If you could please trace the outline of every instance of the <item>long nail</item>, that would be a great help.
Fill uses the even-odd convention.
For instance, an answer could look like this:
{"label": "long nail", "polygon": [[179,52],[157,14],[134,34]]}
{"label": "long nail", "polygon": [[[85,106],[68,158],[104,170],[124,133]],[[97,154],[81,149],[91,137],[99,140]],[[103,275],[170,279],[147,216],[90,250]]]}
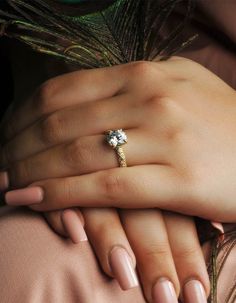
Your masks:
{"label": "long nail", "polygon": [[44,196],[43,189],[40,187],[27,187],[29,188],[19,189],[7,192],[5,195],[5,200],[8,205],[13,205],[15,206],[24,205],[39,204],[41,201],[42,203],[43,197]]}
{"label": "long nail", "polygon": [[153,287],[152,294],[153,299],[153,303],[178,303],[178,301],[173,284],[168,280],[164,278],[160,278]]}
{"label": "long nail", "polygon": [[9,180],[8,173],[6,171],[2,171],[1,173],[0,171],[0,192],[3,192],[7,190],[9,186]]}
{"label": "long nail", "polygon": [[207,299],[206,296],[205,291],[200,281],[194,280],[190,280],[192,281],[187,282],[184,287],[184,302],[189,303],[207,303]]}
{"label": "long nail", "polygon": [[134,269],[131,258],[125,249],[121,247],[117,247],[113,248],[110,254],[110,265],[113,273],[118,282],[123,290],[127,290],[131,288],[137,287],[139,285],[137,276]]}
{"label": "long nail", "polygon": [[72,241],[76,244],[80,243],[78,242],[88,241],[88,239],[82,224],[81,220],[75,211],[71,209],[66,209],[68,210],[63,211],[61,218],[62,222]]}

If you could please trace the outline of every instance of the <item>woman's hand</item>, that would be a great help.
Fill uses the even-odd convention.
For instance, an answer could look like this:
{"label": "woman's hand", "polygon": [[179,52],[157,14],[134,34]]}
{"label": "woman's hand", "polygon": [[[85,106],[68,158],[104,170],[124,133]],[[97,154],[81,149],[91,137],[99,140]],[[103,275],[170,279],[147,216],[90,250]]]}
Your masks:
{"label": "woman's hand", "polygon": [[81,219],[83,216],[84,226],[89,240],[105,273],[110,276],[116,278],[123,289],[128,289],[137,286],[138,280],[134,270],[136,263],[140,282],[142,286],[147,302],[158,303],[178,303],[177,298],[180,294],[185,303],[190,303],[194,302],[199,303],[207,302],[205,297],[209,295],[210,285],[205,263],[199,242],[194,221],[191,217],[155,210],[122,210],[118,216],[116,209],[108,209],[102,208],[96,209],[88,208],[82,210],[82,217],[77,208],[61,211],[55,211],[46,213],[47,218],[57,231],[67,237],[67,230],[76,244],[85,240],[84,232],[82,232],[81,223]]}
{"label": "woman's hand", "polygon": [[[162,216],[160,212],[142,210],[141,212],[137,211],[123,211],[121,217],[124,218],[123,224],[133,249],[138,256],[138,267],[146,296],[151,301],[152,292],[154,296],[157,296],[156,300],[160,300],[161,293],[166,293],[165,289],[172,286],[166,281],[159,284],[152,291],[152,287],[158,279],[162,277],[172,281],[178,294],[180,287],[185,290],[185,302],[191,302],[192,298],[188,296],[192,289],[193,285],[198,285],[195,287],[201,287],[197,281],[201,281],[204,286],[207,294],[209,291],[209,284],[205,266],[196,235],[193,222],[175,214],[177,225],[173,219],[169,220],[166,214],[166,222],[171,222],[169,230],[172,241],[163,243],[161,240],[166,239],[167,231],[160,225],[163,220],[158,220],[159,224],[154,220],[156,216],[160,219]],[[116,237],[109,230],[110,226],[109,222],[118,222],[113,210],[91,210],[87,209],[82,212],[86,220],[86,230],[89,234],[97,254],[105,271],[110,275],[114,276],[109,267],[107,261],[111,247],[118,246],[126,247],[130,255],[134,256],[120,224],[113,226],[117,230]],[[62,233],[65,233],[63,224],[69,215],[71,220],[71,210],[64,212],[62,216],[62,222],[60,218],[60,212],[51,212],[46,214],[49,221],[54,222],[54,226]],[[13,131],[6,141],[11,139],[17,133],[27,125],[23,125],[27,119],[27,114],[19,110],[15,131]],[[9,171],[16,165],[22,162],[20,159],[28,158],[29,154],[22,155],[21,158],[9,158],[8,164],[11,163]],[[97,233],[96,226],[108,227],[108,235],[104,238],[100,239]],[[144,244],[137,233],[137,228],[132,228],[132,226],[138,226],[144,229],[143,233]],[[53,157],[51,162],[47,157],[41,168],[44,168],[47,174],[47,169],[44,163],[58,164]],[[161,232],[158,236],[146,231],[157,229]],[[54,111],[59,110],[58,105],[63,107],[62,101],[58,104],[55,102],[54,107]],[[52,97],[48,103],[47,109],[52,108],[53,103]],[[35,149],[31,150],[32,155],[39,152],[43,148]],[[175,226],[184,227],[181,232],[177,233]],[[51,171],[52,176],[44,175],[44,178],[55,177]],[[27,186],[27,181],[23,178],[22,183]],[[112,159],[116,164],[116,159],[113,153]],[[191,279],[196,281],[189,283],[185,282]],[[121,279],[118,272],[117,280]],[[167,248],[164,254],[162,248]],[[169,299],[174,303],[174,297]],[[26,108],[30,108],[29,104],[26,104]],[[115,216],[115,220],[111,220],[112,216]],[[11,182],[11,186],[14,187],[14,182]],[[44,150],[50,146],[45,145]],[[15,183],[18,187],[23,185]],[[33,122],[28,119],[30,125]],[[13,163],[18,159],[19,163]],[[144,255],[148,256],[144,261]],[[85,239],[83,232],[81,236]],[[182,236],[187,240],[183,241]],[[172,293],[169,288],[169,295]],[[161,301],[165,302],[162,296]],[[112,152],[107,147],[107,151]],[[24,113],[21,117],[20,112]],[[174,264],[177,258],[178,262]],[[14,119],[17,115],[13,115]],[[33,165],[30,169],[34,169]],[[185,228],[189,230],[185,232]],[[163,254],[163,258],[159,257]],[[179,274],[179,278],[175,275]],[[166,247],[161,244],[166,244]],[[66,141],[70,139],[65,138]],[[83,172],[76,172],[78,174]],[[37,140],[37,134],[35,136]]]}
{"label": "woman's hand", "polygon": [[[8,174],[12,187],[31,186],[26,189],[6,193],[6,203],[20,205],[23,201],[35,210],[44,211],[77,206],[136,208],[156,207],[186,214],[199,216],[211,220],[228,222],[236,220],[236,156],[236,142],[234,138],[236,131],[236,92],[206,69],[188,59],[175,58],[162,63],[140,62],[96,70],[76,72],[56,78],[47,82],[29,102],[17,112],[4,130],[6,140],[12,138],[3,148],[1,166],[9,165]],[[124,128],[128,136],[129,142],[124,148],[129,168],[117,168],[116,154],[104,142],[104,130]],[[42,170],[43,164],[47,162],[47,168]]]}

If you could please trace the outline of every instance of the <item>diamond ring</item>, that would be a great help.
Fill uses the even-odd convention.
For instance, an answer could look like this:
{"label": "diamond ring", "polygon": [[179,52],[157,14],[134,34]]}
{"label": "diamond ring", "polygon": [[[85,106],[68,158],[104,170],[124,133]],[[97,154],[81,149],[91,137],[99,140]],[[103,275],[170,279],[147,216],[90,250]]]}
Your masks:
{"label": "diamond ring", "polygon": [[106,132],[106,140],[109,145],[116,151],[118,158],[119,166],[122,167],[127,167],[127,165],[125,155],[122,146],[128,142],[126,133],[121,129],[117,129],[119,130],[110,130]]}

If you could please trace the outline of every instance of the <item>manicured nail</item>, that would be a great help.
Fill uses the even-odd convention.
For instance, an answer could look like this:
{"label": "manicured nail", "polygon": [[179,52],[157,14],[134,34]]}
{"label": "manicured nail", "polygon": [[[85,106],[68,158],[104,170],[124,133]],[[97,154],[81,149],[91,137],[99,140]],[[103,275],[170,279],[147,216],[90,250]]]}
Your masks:
{"label": "manicured nail", "polygon": [[160,278],[153,287],[152,294],[153,299],[153,303],[178,303],[177,295],[176,294],[173,284],[168,280],[164,278]]}
{"label": "manicured nail", "polygon": [[123,290],[127,290],[131,288],[137,287],[139,285],[138,280],[131,258],[125,249],[121,247],[116,247],[114,248],[113,248],[110,254],[110,264],[112,271],[120,286]]}
{"label": "manicured nail", "polygon": [[78,244],[79,242],[88,241],[88,239],[82,224],[81,220],[75,211],[71,209],[66,209],[68,210],[63,211],[61,218],[63,224],[71,239],[73,243]]}
{"label": "manicured nail", "polygon": [[3,192],[7,190],[9,186],[9,180],[8,173],[6,171],[2,171],[1,173],[0,171],[0,192]]}
{"label": "manicured nail", "polygon": [[205,291],[201,283],[202,282],[200,282],[196,280],[192,280],[188,282],[187,282],[184,287],[184,302],[189,303],[207,303],[207,299],[206,296]]}
{"label": "manicured nail", "polygon": [[224,228],[222,223],[216,222],[211,221],[212,226],[218,231],[220,235],[219,234],[219,239],[222,241],[224,241],[225,237],[225,233]]}
{"label": "manicured nail", "polygon": [[222,224],[223,223],[215,222],[211,221],[212,226],[216,229],[222,234],[224,234],[224,228]]}
{"label": "manicured nail", "polygon": [[43,189],[40,187],[27,187],[27,188],[10,191],[5,194],[5,200],[8,205],[13,205],[17,206],[22,205],[27,205],[36,204],[40,203],[43,199],[44,193],[43,194]]}

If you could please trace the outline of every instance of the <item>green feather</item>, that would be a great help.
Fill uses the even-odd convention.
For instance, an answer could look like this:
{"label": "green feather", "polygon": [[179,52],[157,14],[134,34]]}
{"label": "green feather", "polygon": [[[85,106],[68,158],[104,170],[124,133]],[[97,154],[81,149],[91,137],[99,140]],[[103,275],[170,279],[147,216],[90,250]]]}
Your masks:
{"label": "green feather", "polygon": [[93,9],[89,12],[84,13],[85,3],[73,4],[61,4],[57,1],[29,0],[7,0],[7,6],[4,10],[0,10],[0,23],[2,27],[1,33],[13,37],[29,45],[36,50],[62,58],[70,63],[78,65],[83,68],[92,68],[106,66],[110,66],[140,60],[152,60],[158,56],[161,59],[169,56],[186,44],[178,45],[177,49],[173,47],[175,40],[184,27],[185,23],[192,11],[192,0],[187,0],[186,12],[186,16],[178,27],[168,36],[163,38],[162,33],[163,26],[176,6],[181,3],[186,3],[186,0],[167,0],[163,1],[153,0],[129,0],[103,1],[103,9],[99,10]]}

